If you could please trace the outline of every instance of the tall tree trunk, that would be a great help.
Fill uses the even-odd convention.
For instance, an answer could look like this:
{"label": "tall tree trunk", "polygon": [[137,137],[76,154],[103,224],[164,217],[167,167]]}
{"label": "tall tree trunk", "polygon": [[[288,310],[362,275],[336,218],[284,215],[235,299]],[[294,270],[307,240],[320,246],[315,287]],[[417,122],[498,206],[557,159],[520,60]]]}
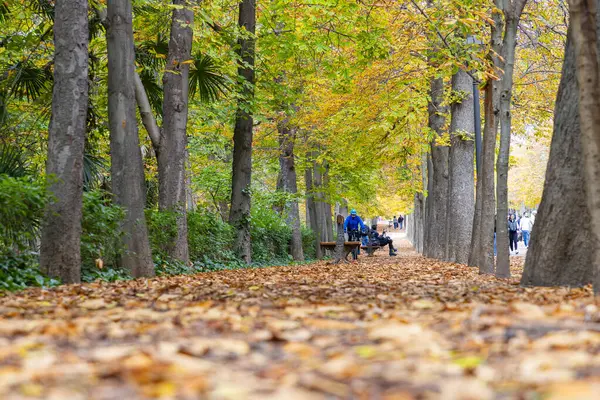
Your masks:
{"label": "tall tree trunk", "polygon": [[134,277],[153,276],[154,270],[144,212],[145,196],[144,174],[136,118],[136,102],[134,89],[135,69],[131,0],[108,0],[107,40],[108,60],[108,113],[110,130],[111,170],[112,187],[115,195],[115,202],[126,210],[126,216],[123,224],[125,252],[122,258],[122,264]]}
{"label": "tall tree trunk", "polygon": [[279,158],[280,168],[281,184],[282,190],[291,195],[291,199],[287,200],[285,206],[287,217],[287,221],[292,231],[292,235],[290,247],[292,256],[295,260],[300,261],[304,259],[302,244],[302,235],[300,221],[299,209],[297,197],[297,176],[295,168],[295,156],[294,152],[295,136],[295,130],[289,126],[289,120],[287,119],[278,125],[280,152]]}
{"label": "tall tree trunk", "polygon": [[[313,168],[309,167],[312,163],[312,161],[305,170],[306,201],[307,212],[310,223],[310,226],[315,235],[315,253],[318,260],[323,256],[320,244],[322,240],[320,227],[314,194],[313,175],[312,177]],[[309,158],[313,156],[309,154]]]}
{"label": "tall tree trunk", "polygon": [[[594,253],[598,248],[597,243],[591,239],[591,217],[586,203],[587,191],[584,182],[584,167],[579,115],[578,87],[575,72],[575,47],[572,39],[572,27],[567,36],[562,74],[555,105],[554,120],[554,129],[546,174],[542,199],[535,220],[521,281],[521,285],[548,286],[582,286],[592,282],[594,274],[592,266]],[[567,220],[569,227],[577,227],[571,230],[564,224]]]}
{"label": "tall tree trunk", "polygon": [[451,146],[449,152],[449,179],[446,226],[446,260],[467,265],[470,250],[473,218],[474,212],[474,125],[472,89],[472,78],[464,71],[460,70],[452,77],[452,89],[455,96],[460,98],[451,105]]}
{"label": "tall tree trunk", "polygon": [[[508,212],[508,176],[510,149],[511,127],[511,104],[516,43],[518,26],[522,11],[526,0],[514,0],[505,5],[505,28],[502,47],[502,62],[501,67],[504,72],[500,84],[501,89],[499,101],[500,115],[500,129],[501,129],[499,150],[497,164],[497,216],[506,216]],[[509,247],[498,248],[496,272],[497,277],[506,278],[510,277]],[[502,229],[499,233],[508,239],[507,229]]]}
{"label": "tall tree trunk", "polygon": [[[327,233],[327,241],[333,241],[334,239],[333,224],[333,220],[332,207],[328,199],[324,204],[324,214],[325,222]],[[325,169],[323,175],[323,183],[324,187],[329,188],[329,165],[326,161],[325,165]]]}
{"label": "tall tree trunk", "polygon": [[240,81],[242,98],[239,100],[234,131],[233,171],[232,180],[232,191],[230,215],[230,221],[237,233],[235,241],[235,252],[247,263],[251,263],[250,218],[250,212],[251,198],[250,194],[252,163],[253,118],[251,110],[254,96],[254,90],[255,74],[254,70],[255,58],[255,48],[256,4],[255,0],[243,0],[239,6],[239,18],[238,23],[240,28],[245,30],[251,37],[243,37],[238,40],[238,55],[240,59],[238,70]]}
{"label": "tall tree trunk", "polygon": [[[495,214],[494,168],[496,141],[496,136],[498,125],[498,120],[497,116],[498,110],[496,107],[497,102],[498,82],[494,80],[489,80],[485,88],[484,109],[485,121],[483,137],[481,184],[482,198],[479,226],[479,247],[472,250],[478,252],[478,259],[475,265],[479,267],[479,273],[484,274],[493,274],[495,269],[495,263],[493,247],[494,245],[494,236]],[[506,218],[504,218],[504,225],[506,225]],[[508,250],[508,241],[505,246]]]}
{"label": "tall tree trunk", "polygon": [[581,139],[583,154],[585,185],[588,210],[591,217],[591,233],[590,240],[595,244],[591,256],[594,279],[594,293],[597,297],[600,293],[600,146],[600,67],[598,57],[599,52],[597,30],[597,0],[569,0],[569,9],[571,18],[572,36],[575,47],[576,76],[578,85],[579,112]]}
{"label": "tall tree trunk", "polygon": [[171,211],[176,213],[177,229],[177,235],[174,242],[168,252],[171,257],[184,262],[189,262],[187,234],[186,179],[186,156],[187,136],[186,131],[188,111],[189,63],[191,56],[194,12],[187,0],[173,0],[173,10],[168,54],[165,72],[163,78],[164,95],[163,108],[163,125],[161,133],[160,148],[157,153],[159,190],[159,208],[164,211]]}
{"label": "tall tree trunk", "polygon": [[320,241],[329,241],[331,238],[331,234],[328,234],[327,219],[327,203],[325,203],[325,198],[323,190],[323,171],[324,169],[323,164],[318,163],[317,161],[313,161],[313,173],[312,178],[313,190],[314,206],[317,223],[320,233]]}
{"label": "tall tree trunk", "polygon": [[[496,142],[498,128],[499,98],[499,85],[497,80],[489,79],[485,84],[484,111],[485,118],[482,148],[481,172],[478,171],[477,197],[480,204],[476,205],[474,220],[472,242],[472,249],[469,259],[469,266],[479,266],[479,274],[493,274],[495,270],[495,262],[493,249],[494,243],[495,207],[496,209],[495,196],[494,167]],[[493,67],[492,74],[497,75],[501,72],[496,69],[501,62],[499,56],[502,51],[502,35],[504,24],[501,8],[497,7],[492,10],[492,17],[493,23],[490,24],[491,35],[491,51],[487,54]],[[508,238],[505,246],[508,250]],[[506,217],[503,224],[506,225]]]}
{"label": "tall tree trunk", "polygon": [[422,253],[423,251],[423,225],[424,203],[424,197],[423,193],[416,193],[414,200],[414,205],[412,229],[412,242],[414,247],[417,252]]}
{"label": "tall tree trunk", "polygon": [[430,152],[427,155],[427,196],[425,199],[424,226],[424,234],[423,255],[427,257],[431,257],[432,237],[433,233],[431,227],[432,218],[433,210],[431,209],[433,205],[432,197],[433,187],[433,165],[432,158]]}
{"label": "tall tree trunk", "polygon": [[[435,139],[431,144],[431,164],[432,166],[430,188],[428,195],[427,203],[430,210],[428,221],[428,230],[431,232],[428,256],[443,260],[445,249],[446,210],[448,198],[448,163],[449,147],[436,144]],[[443,130],[445,123],[445,114],[447,110],[442,104],[443,100],[444,84],[442,78],[436,78],[431,81],[430,95],[431,99],[428,106],[429,118],[429,127],[439,136],[443,135]]]}
{"label": "tall tree trunk", "polygon": [[47,175],[55,177],[49,188],[55,199],[47,207],[42,230],[40,254],[41,269],[50,277],[59,278],[65,283],[75,283],[80,282],[81,259],[80,255],[81,233],[83,172],[83,159],[88,101],[88,0],[57,0],[55,4],[54,39],[55,46],[54,69],[54,82],[52,104],[52,116],[49,128],[48,155],[46,169]]}

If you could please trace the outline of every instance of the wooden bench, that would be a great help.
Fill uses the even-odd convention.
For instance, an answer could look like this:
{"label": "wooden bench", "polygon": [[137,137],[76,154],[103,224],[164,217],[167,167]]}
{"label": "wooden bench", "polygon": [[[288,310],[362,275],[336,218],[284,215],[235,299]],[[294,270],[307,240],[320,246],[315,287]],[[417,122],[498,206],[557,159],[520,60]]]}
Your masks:
{"label": "wooden bench", "polygon": [[[357,242],[344,242],[344,258],[347,262],[347,259],[348,255],[354,250],[357,249],[361,246],[361,242],[355,241]],[[334,250],[336,246],[336,242],[320,242],[320,245],[323,250],[329,250],[333,251]]]}
{"label": "wooden bench", "polygon": [[376,250],[380,249],[385,246],[375,245],[368,245],[366,246],[361,246],[361,249],[366,250],[367,253],[369,257],[373,257]]}

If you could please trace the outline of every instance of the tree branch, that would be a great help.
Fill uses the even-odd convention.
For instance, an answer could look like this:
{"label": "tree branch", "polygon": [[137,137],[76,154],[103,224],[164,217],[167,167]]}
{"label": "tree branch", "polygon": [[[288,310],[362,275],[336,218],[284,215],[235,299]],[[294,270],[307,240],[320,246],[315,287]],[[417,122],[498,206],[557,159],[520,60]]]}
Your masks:
{"label": "tree branch", "polygon": [[157,124],[155,116],[153,114],[148,97],[138,72],[135,72],[134,79],[135,95],[143,124],[150,138],[155,150],[159,150],[160,146],[160,130]]}

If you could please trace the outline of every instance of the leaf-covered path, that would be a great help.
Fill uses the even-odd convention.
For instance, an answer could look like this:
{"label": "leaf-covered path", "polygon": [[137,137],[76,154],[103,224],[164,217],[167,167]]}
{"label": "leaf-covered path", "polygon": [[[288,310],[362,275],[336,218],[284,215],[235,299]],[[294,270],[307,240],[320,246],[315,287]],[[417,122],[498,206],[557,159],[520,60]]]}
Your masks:
{"label": "leaf-covered path", "polygon": [[[391,258],[383,254],[348,265],[328,265],[324,262],[303,266],[242,270],[148,280],[66,286],[50,290],[34,289],[6,296],[0,299],[0,398],[108,399],[174,398],[189,399],[313,399],[325,398],[390,399],[483,399],[532,398],[539,393],[551,399],[594,399],[600,387],[600,328],[590,289],[525,289],[518,286],[518,280],[503,281],[481,276],[468,267],[437,262],[419,257],[403,242],[399,257]],[[515,275],[519,274],[519,265],[513,265]]]}

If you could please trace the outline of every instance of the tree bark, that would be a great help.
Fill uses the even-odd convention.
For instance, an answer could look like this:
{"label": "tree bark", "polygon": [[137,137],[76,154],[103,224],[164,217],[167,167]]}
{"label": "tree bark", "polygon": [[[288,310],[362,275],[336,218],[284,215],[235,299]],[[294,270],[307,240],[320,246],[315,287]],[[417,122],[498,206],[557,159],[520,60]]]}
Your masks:
{"label": "tree bark", "polygon": [[[554,128],[542,199],[536,217],[526,258],[521,284],[528,286],[582,286],[592,282],[594,274],[592,266],[594,253],[598,248],[591,232],[591,217],[586,203],[587,191],[584,182],[584,167],[579,114],[578,86],[575,74],[575,51],[572,34],[572,27],[568,33],[565,49],[565,57],[555,106],[554,121]],[[565,225],[565,220],[572,227],[577,229],[569,229]]]}
{"label": "tree bark", "polygon": [[[477,197],[481,204],[477,204],[474,217],[472,244],[472,249],[469,261],[469,266],[479,266],[479,274],[493,274],[495,270],[495,262],[493,249],[494,241],[495,207],[496,209],[495,196],[494,167],[499,108],[499,85],[497,80],[489,79],[485,84],[484,111],[485,119],[483,136],[481,170],[478,174],[478,188]],[[490,24],[491,36],[491,50],[488,55],[493,68],[491,72],[495,75],[499,75],[498,67],[501,63],[499,56],[502,51],[502,35],[504,24],[501,8],[497,6],[492,12],[493,23]],[[500,228],[507,225],[504,217],[504,226],[500,223],[496,224]],[[506,249],[508,249],[508,237],[506,237]],[[500,246],[498,241],[498,250]]]}
{"label": "tree bark", "polygon": [[336,225],[337,231],[336,244],[334,252],[334,263],[336,264],[342,262],[347,262],[344,257],[344,248],[345,238],[343,226],[345,218],[339,213],[336,218]]}
{"label": "tree bark", "polygon": [[311,161],[305,170],[306,201],[307,212],[310,223],[310,227],[315,235],[315,243],[316,255],[317,259],[322,258],[323,254],[320,245],[321,240],[322,242],[321,234],[321,230],[317,213],[316,204],[314,197],[314,190],[312,172],[313,174],[313,168],[311,167],[312,163]]}
{"label": "tree bark", "polygon": [[472,78],[464,71],[460,70],[452,77],[452,90],[460,99],[453,102],[451,106],[451,146],[449,150],[449,177],[446,228],[446,259],[452,262],[467,264],[470,250],[473,218],[474,212],[474,125],[472,89]]}
{"label": "tree bark", "polygon": [[579,113],[581,140],[583,150],[584,178],[588,210],[591,218],[590,239],[594,244],[591,258],[594,277],[594,293],[597,297],[600,293],[600,146],[600,69],[598,57],[599,52],[597,30],[597,0],[569,0],[569,9],[571,18],[572,36],[575,47],[576,76],[578,85]]}
{"label": "tree bark", "polygon": [[[485,121],[483,129],[483,144],[481,166],[481,174],[478,176],[481,181],[481,208],[478,215],[474,215],[474,224],[476,217],[479,217],[477,229],[473,229],[474,234],[478,236],[472,239],[472,257],[469,258],[470,265],[479,267],[479,274],[493,274],[495,269],[494,262],[494,215],[496,199],[494,193],[494,161],[496,154],[496,134],[498,126],[497,110],[494,106],[494,92],[497,88],[496,81],[490,80],[485,87],[484,109]],[[506,217],[503,222],[506,224]]]}
{"label": "tree bark", "polygon": [[126,210],[125,220],[123,224],[125,251],[122,257],[122,264],[134,277],[153,276],[154,271],[144,212],[145,196],[144,174],[137,127],[135,91],[134,87],[135,73],[131,1],[108,0],[107,38],[108,62],[108,113],[110,130],[111,170],[112,187],[115,195],[115,202]]}
{"label": "tree bark", "polygon": [[234,246],[236,254],[249,265],[251,258],[250,222],[252,155],[253,117],[251,112],[254,96],[255,70],[254,72],[255,54],[256,0],[243,0],[239,6],[239,18],[238,22],[240,29],[244,30],[249,37],[242,37],[238,39],[238,53],[239,59],[238,74],[240,78],[240,92],[242,96],[239,101],[236,116],[233,141],[234,140],[231,207],[229,221],[237,232]]}
{"label": "tree bark", "polygon": [[81,256],[80,258],[83,178],[83,159],[88,101],[88,0],[56,0],[55,7],[54,34],[55,51],[54,64],[54,82],[52,104],[52,116],[49,128],[48,153],[46,169],[47,176],[54,176],[49,188],[55,199],[47,207],[41,237],[40,260],[41,269],[50,277],[61,279],[63,283],[80,283]]}
{"label": "tree bark", "polygon": [[172,17],[169,46],[166,67],[163,77],[164,98],[163,105],[163,124],[161,132],[160,148],[157,154],[159,190],[159,208],[164,211],[176,212],[177,235],[172,245],[168,247],[168,253],[172,258],[188,263],[189,257],[187,234],[186,178],[186,157],[187,135],[186,131],[188,111],[189,63],[191,56],[194,12],[187,0],[173,0],[174,7]]}
{"label": "tree bark", "polygon": [[[427,228],[430,232],[430,239],[428,256],[437,259],[443,259],[445,250],[446,209],[448,198],[448,162],[449,150],[448,146],[438,145],[434,140],[431,144],[431,162],[432,170],[430,175],[431,177],[429,184],[430,188],[427,201],[429,209]],[[448,110],[442,105],[444,90],[443,78],[436,78],[431,81],[430,95],[431,99],[428,106],[429,118],[429,127],[436,133],[437,137],[442,136],[445,123],[445,114]]]}
{"label": "tree bark", "polygon": [[[324,212],[325,224],[327,232],[327,240],[332,242],[334,238],[333,225],[333,220],[332,207],[329,199],[325,199],[327,200],[323,204],[324,208]],[[323,183],[324,187],[329,187],[329,165],[326,161],[325,165],[325,169],[323,175]]]}
{"label": "tree bark", "polygon": [[292,231],[292,236],[290,246],[291,254],[294,260],[300,261],[304,260],[302,244],[302,235],[300,221],[299,209],[297,197],[297,176],[295,166],[295,156],[294,152],[295,136],[295,130],[289,126],[289,120],[287,119],[278,125],[280,152],[279,158],[281,182],[281,189],[292,197],[286,201],[285,208],[287,221]]}
{"label": "tree bark", "polygon": [[[500,143],[496,169],[497,173],[497,216],[501,217],[508,215],[508,177],[511,131],[511,104],[516,46],[518,25],[526,0],[514,0],[507,2],[503,1],[505,20],[505,27],[502,48],[502,61],[500,68],[504,71],[500,83],[501,90],[499,98],[500,118]],[[496,276],[502,278],[510,278],[509,250],[508,246],[503,248],[498,247],[498,253],[496,271]],[[505,234],[508,242],[508,232],[503,223],[502,229],[498,231],[503,243]]]}

